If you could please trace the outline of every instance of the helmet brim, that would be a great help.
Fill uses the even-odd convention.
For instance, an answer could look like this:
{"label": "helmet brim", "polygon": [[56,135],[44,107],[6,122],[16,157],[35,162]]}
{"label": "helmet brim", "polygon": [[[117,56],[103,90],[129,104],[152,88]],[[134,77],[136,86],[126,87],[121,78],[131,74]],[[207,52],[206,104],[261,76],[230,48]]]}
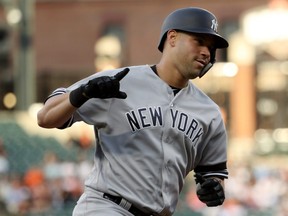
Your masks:
{"label": "helmet brim", "polygon": [[[229,47],[229,44],[227,40],[225,39],[220,35],[212,31],[208,31],[204,29],[200,29],[198,30],[194,29],[190,31],[189,30],[185,30],[186,32],[198,34],[203,34],[212,35],[214,37],[215,43],[215,48],[218,49],[223,49]],[[163,52],[164,43],[166,39],[166,37],[167,31],[164,36],[162,38],[158,46],[158,50],[162,52]]]}
{"label": "helmet brim", "polygon": [[187,32],[199,34],[204,34],[213,36],[215,40],[215,48],[220,49],[229,47],[229,44],[227,40],[222,37],[222,36],[217,33],[213,32],[215,31],[210,31],[205,29],[201,29],[197,30],[198,29],[194,29],[190,31],[188,30],[186,30]]}

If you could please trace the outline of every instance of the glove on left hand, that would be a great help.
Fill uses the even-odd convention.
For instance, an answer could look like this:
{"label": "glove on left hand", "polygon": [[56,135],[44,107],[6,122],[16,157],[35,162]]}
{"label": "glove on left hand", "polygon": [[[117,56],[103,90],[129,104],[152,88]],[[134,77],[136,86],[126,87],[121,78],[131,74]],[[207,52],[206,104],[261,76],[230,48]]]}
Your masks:
{"label": "glove on left hand", "polygon": [[85,102],[91,98],[99,98],[103,99],[112,98],[116,98],[125,99],[127,96],[125,92],[120,91],[120,80],[124,77],[126,76],[129,71],[129,68],[125,68],[125,69],[121,71],[114,76],[104,76],[95,78],[91,80],[87,83],[77,88],[70,92],[69,98],[70,102],[73,106],[78,108],[84,104]]}
{"label": "glove on left hand", "polygon": [[209,207],[214,207],[220,205],[222,205],[225,199],[225,195],[224,190],[221,184],[218,180],[214,178],[210,178],[204,179],[201,175],[197,173],[195,176],[196,178],[196,183],[200,183],[200,187],[196,190],[198,191],[196,192],[199,199],[201,201],[207,205]]}

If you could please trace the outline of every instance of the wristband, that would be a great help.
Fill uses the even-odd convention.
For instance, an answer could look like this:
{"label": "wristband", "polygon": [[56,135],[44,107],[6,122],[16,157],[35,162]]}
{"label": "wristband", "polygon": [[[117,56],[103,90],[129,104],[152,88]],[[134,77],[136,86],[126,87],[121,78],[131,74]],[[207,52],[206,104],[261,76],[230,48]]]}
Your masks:
{"label": "wristband", "polygon": [[73,106],[78,108],[83,105],[86,101],[90,99],[89,97],[85,96],[85,94],[83,94],[85,86],[83,85],[70,92],[69,98],[70,102]]}

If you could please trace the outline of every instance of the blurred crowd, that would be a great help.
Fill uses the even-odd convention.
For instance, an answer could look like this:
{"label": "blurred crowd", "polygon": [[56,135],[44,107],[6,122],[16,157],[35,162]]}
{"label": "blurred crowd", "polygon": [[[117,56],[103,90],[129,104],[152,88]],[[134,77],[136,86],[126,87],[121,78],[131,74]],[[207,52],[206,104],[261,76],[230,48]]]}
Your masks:
{"label": "blurred crowd", "polygon": [[279,168],[272,167],[267,164],[262,164],[254,165],[242,163],[238,164],[230,164],[229,169],[229,179],[225,181],[225,192],[226,198],[222,207],[206,208],[198,199],[195,194],[195,185],[191,184],[185,196],[185,200],[184,205],[188,205],[189,208],[198,215],[207,216],[283,216],[288,216],[288,168]]}
{"label": "blurred crowd", "polygon": [[[83,190],[83,184],[86,177],[92,169],[92,158],[79,157],[78,161],[61,161],[54,152],[46,152],[42,163],[29,168],[24,174],[9,172],[9,164],[5,150],[0,142],[0,215],[7,216],[21,215],[30,216],[65,216],[71,215],[73,208],[77,201]],[[81,154],[81,151],[88,151],[79,146],[79,155],[87,155],[85,154]]]}
{"label": "blurred crowd", "polygon": [[[31,167],[23,174],[10,173],[8,156],[3,145],[0,141],[0,215],[8,216],[12,215],[39,216],[65,216],[71,215],[74,206],[83,190],[83,184],[93,165],[93,157],[81,157],[76,161],[62,161],[52,152],[46,152],[45,156],[42,163],[36,166]],[[258,216],[288,216],[288,169],[284,168],[275,169],[264,165],[255,165],[240,163],[229,165],[229,178],[226,182],[226,200],[222,207],[208,208],[199,201],[195,193],[195,183],[192,175],[187,178],[187,183],[182,193],[175,216],[197,216]],[[93,147],[87,148],[79,147],[79,156],[84,151],[93,151]]]}

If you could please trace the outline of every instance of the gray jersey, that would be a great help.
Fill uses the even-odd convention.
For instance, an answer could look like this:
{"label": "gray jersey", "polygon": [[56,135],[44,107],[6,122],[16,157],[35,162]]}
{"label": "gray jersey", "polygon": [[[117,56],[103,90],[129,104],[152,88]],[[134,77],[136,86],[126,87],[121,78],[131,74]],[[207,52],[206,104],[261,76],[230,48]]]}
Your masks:
{"label": "gray jersey", "polygon": [[[201,172],[205,176],[212,175],[227,178],[226,161],[226,151],[227,139],[224,125],[219,108],[213,101],[194,85],[190,81],[188,86],[182,89],[175,96],[171,87],[157,76],[148,65],[130,67],[130,72],[120,81],[120,90],[127,93],[127,99],[90,99],[78,109],[67,126],[71,126],[75,121],[83,121],[94,126],[96,139],[95,165],[85,185],[96,190],[124,197],[138,206],[158,212],[174,212],[178,200],[178,196],[183,186],[185,177],[191,171]],[[66,89],[58,89],[50,96],[72,90],[92,78],[107,75],[114,75],[120,70],[110,70],[104,72],[100,72],[80,81]]]}

